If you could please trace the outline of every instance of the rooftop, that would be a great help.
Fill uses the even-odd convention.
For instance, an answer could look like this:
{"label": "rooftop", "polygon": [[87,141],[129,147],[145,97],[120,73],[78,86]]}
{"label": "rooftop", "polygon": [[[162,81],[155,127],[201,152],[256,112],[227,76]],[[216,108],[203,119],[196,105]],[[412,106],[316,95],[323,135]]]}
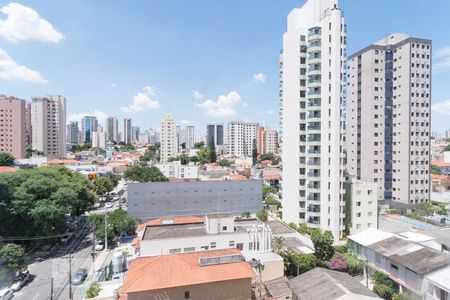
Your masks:
{"label": "rooftop", "polygon": [[443,289],[445,289],[449,290],[450,288],[450,266],[447,267],[427,275],[426,278],[431,281],[435,284],[439,286]]}
{"label": "rooftop", "polygon": [[450,256],[438,251],[395,236],[393,236],[372,244],[368,245],[368,248],[388,258],[393,262],[401,265],[411,270],[417,274],[422,275],[426,274],[450,264]]}
{"label": "rooftop", "polygon": [[240,251],[236,249],[219,250],[177,254],[138,258],[132,262],[124,282],[122,290],[123,293],[130,293],[185,286],[203,284],[222,281],[252,278],[254,273],[250,265],[243,261],[214,265],[200,266],[199,262],[201,258],[206,258],[240,254]]}
{"label": "rooftop", "polygon": [[340,299],[340,297],[347,296],[346,299],[379,299],[379,297],[363,285],[357,280],[346,273],[322,268],[316,268],[289,280],[288,285],[292,290],[293,296],[294,294],[300,299],[316,299],[329,300]]}
{"label": "rooftop", "polygon": [[381,241],[390,237],[395,236],[395,234],[372,228],[365,230],[355,234],[349,236],[348,238],[363,246],[367,246],[374,243]]}
{"label": "rooftop", "polygon": [[193,216],[174,216],[172,217],[164,217],[150,220],[145,223],[137,225],[136,231],[140,231],[144,230],[147,226],[156,226],[160,225],[179,224],[197,223],[201,223],[205,222],[203,217]]}
{"label": "rooftop", "polygon": [[17,171],[14,167],[8,166],[0,166],[0,173],[6,173],[13,172]]}

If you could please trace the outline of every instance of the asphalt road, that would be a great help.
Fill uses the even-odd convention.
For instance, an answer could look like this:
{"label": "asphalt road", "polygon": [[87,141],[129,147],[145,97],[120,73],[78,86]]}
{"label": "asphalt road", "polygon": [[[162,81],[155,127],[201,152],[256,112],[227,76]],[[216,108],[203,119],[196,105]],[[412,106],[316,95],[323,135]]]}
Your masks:
{"label": "asphalt road", "polygon": [[[93,237],[90,224],[84,223],[78,229],[68,243],[56,246],[53,253],[49,258],[39,262],[32,263],[29,267],[32,280],[25,285],[22,289],[14,294],[14,299],[38,300],[55,299],[70,299],[69,294],[69,271],[71,266],[73,276],[77,270],[82,267],[88,269],[88,276],[92,275],[92,243]],[[82,299],[87,288],[83,285],[72,286],[73,299]],[[53,292],[52,289],[52,278],[53,280]],[[50,295],[53,294],[53,299]]]}

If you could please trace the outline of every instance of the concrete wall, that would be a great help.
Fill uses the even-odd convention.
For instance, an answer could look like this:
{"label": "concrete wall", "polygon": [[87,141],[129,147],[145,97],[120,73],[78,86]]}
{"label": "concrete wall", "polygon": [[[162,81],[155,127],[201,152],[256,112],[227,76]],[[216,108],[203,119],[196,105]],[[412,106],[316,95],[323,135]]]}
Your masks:
{"label": "concrete wall", "polygon": [[[207,300],[213,299],[218,300],[226,300],[230,299],[237,300],[244,300],[251,299],[251,278],[245,279],[233,280],[211,283],[198,285],[179,287],[165,289],[152,291],[128,294],[128,300],[138,300],[161,299],[184,299]],[[185,292],[189,292],[189,298],[185,298]]]}
{"label": "concrete wall", "polygon": [[128,189],[128,214],[134,218],[139,218],[144,221],[153,218],[168,216],[178,216],[201,215],[212,213],[229,213],[240,214],[245,211],[256,212],[262,208],[262,181],[258,180],[248,180],[244,181],[228,181],[214,182],[210,181],[188,182],[162,182],[129,184]]}

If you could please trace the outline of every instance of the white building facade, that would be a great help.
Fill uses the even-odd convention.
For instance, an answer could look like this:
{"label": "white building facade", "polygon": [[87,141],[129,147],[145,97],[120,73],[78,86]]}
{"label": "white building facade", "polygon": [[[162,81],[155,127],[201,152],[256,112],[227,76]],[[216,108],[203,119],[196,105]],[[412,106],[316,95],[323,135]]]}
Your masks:
{"label": "white building facade", "polygon": [[163,164],[156,164],[156,167],[162,172],[164,176],[168,178],[187,179],[197,179],[198,177],[198,166],[192,165],[182,165],[180,161],[172,161],[174,162],[170,162]]}
{"label": "white building facade", "polygon": [[32,118],[32,145],[33,149],[43,152],[46,156],[65,158],[66,142],[66,98],[59,95],[51,95],[44,97],[38,97],[32,98],[31,112]]}
{"label": "white building facade", "polygon": [[115,117],[108,117],[106,120],[106,126],[107,140],[112,142],[113,141],[118,142],[120,141],[119,130],[118,119]]}
{"label": "white building facade", "polygon": [[377,183],[379,200],[392,200],[407,204],[414,204],[428,201],[430,193],[429,171],[430,163],[431,89],[431,40],[412,38],[405,34],[395,33],[351,55],[349,59],[349,91],[347,139],[348,155],[348,171],[359,179]]}
{"label": "white building facade", "polygon": [[228,154],[236,157],[245,156],[251,156],[254,146],[256,149],[257,137],[258,123],[252,123],[237,121],[232,121],[228,123],[227,130],[227,150]]}
{"label": "white building facade", "polygon": [[280,116],[282,160],[283,173],[282,190],[283,218],[286,222],[306,223],[308,227],[332,231],[335,240],[343,235],[345,217],[343,195],[343,141],[344,125],[343,108],[345,104],[346,32],[343,15],[337,4],[337,0],[309,0],[300,8],[295,9],[288,15],[287,30],[283,37],[283,48],[280,57]]}
{"label": "white building facade", "polygon": [[175,120],[170,114],[166,114],[164,118],[163,118],[161,122],[160,143],[160,163],[167,163],[169,158],[178,155],[177,140],[177,136]]}

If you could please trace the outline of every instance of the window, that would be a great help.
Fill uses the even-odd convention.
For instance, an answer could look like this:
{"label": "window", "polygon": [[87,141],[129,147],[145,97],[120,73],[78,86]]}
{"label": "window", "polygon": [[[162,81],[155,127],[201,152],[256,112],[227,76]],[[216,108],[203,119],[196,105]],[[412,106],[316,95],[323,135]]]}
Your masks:
{"label": "window", "polygon": [[184,248],[183,251],[184,252],[195,252],[195,247],[186,247],[188,248]]}
{"label": "window", "polygon": [[361,206],[361,202],[359,200],[357,203],[356,201],[356,206],[359,206],[357,207]]}
{"label": "window", "polygon": [[227,230],[227,226],[223,226],[222,229],[224,231],[226,231]]}
{"label": "window", "polygon": [[211,241],[210,246],[211,249],[216,248],[216,242],[212,242]]}
{"label": "window", "polygon": [[238,250],[243,250],[243,248],[244,244],[242,243],[238,243],[237,242],[236,247]]}
{"label": "window", "polygon": [[391,264],[391,268],[392,268],[398,271],[398,266],[397,266],[393,264]]}
{"label": "window", "polygon": [[367,193],[368,195],[372,195],[372,190],[368,190]]}
{"label": "window", "polygon": [[190,292],[189,291],[185,291],[184,294],[184,299],[190,299]]}
{"label": "window", "polygon": [[234,247],[235,245],[235,241],[229,241],[229,247]]}
{"label": "window", "polygon": [[361,217],[361,213],[359,211],[357,214],[356,212],[356,217]]}
{"label": "window", "polygon": [[170,249],[169,252],[171,254],[177,253],[181,253],[181,248],[173,248],[175,249]]}

